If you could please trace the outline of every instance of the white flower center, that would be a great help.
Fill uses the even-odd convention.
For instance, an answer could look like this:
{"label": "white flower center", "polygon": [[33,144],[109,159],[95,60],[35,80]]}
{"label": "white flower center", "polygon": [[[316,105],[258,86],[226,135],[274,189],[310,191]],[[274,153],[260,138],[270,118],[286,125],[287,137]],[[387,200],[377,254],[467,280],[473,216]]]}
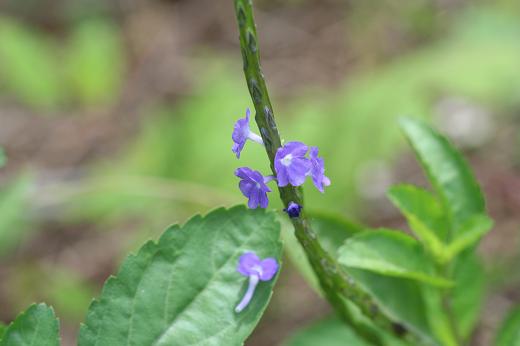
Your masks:
{"label": "white flower center", "polygon": [[289,154],[287,155],[283,158],[281,160],[282,165],[286,166],[286,167],[290,166],[293,158],[292,154]]}

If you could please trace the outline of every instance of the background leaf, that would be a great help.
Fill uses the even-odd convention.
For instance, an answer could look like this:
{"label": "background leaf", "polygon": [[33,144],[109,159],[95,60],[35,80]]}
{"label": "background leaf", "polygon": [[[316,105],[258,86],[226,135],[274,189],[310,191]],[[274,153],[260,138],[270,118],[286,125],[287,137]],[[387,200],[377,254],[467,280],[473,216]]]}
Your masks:
{"label": "background leaf", "polygon": [[448,229],[442,207],[435,197],[427,190],[411,185],[402,184],[390,188],[387,194],[389,198],[393,203],[405,216],[411,229],[429,250],[433,254],[440,257],[444,249],[443,243],[446,239]]}
{"label": "background leaf", "polygon": [[485,203],[478,184],[469,167],[463,158],[445,138],[421,121],[414,119],[406,118],[401,121],[401,127],[414,150],[419,161],[423,167],[436,191],[439,195],[448,215],[453,234],[455,237],[459,229],[468,218],[476,214],[481,214],[485,212]]}
{"label": "background leaf", "polygon": [[349,238],[339,250],[339,255],[338,259],[339,263],[347,267],[367,270],[384,275],[412,279],[439,286],[449,286],[450,282],[434,274],[433,264],[421,245],[413,238],[399,231],[383,229],[371,230]]}
{"label": "background leaf", "polygon": [[22,102],[38,109],[54,109],[63,103],[65,93],[60,66],[57,57],[55,44],[43,35],[11,19],[0,17],[0,59],[2,63],[0,67],[0,76],[7,89]]}
{"label": "background leaf", "polygon": [[508,316],[504,319],[503,323],[496,337],[495,344],[497,346],[520,346],[520,307],[518,307],[509,312]]}
{"label": "background leaf", "polygon": [[486,276],[480,259],[471,251],[466,251],[459,256],[455,263],[453,278],[455,283],[452,293],[452,304],[454,313],[458,322],[459,333],[465,339],[469,338],[475,327],[480,315],[484,298],[486,293]]}
{"label": "background leaf", "polygon": [[[323,248],[335,258],[337,258],[337,251],[347,238],[360,232],[364,227],[337,215],[323,214],[317,214],[311,213],[312,228],[315,232]],[[317,293],[321,294],[319,283],[308,261],[304,252],[294,234],[293,226],[287,219],[286,215],[282,215],[279,219],[282,223],[284,230],[282,234],[285,242],[285,248],[292,262],[311,286]]]}
{"label": "background leaf", "polygon": [[124,61],[123,48],[117,28],[108,22],[97,19],[89,19],[82,22],[75,28],[71,36],[66,65],[71,85],[81,103],[88,105],[115,101],[117,94],[121,88],[122,76],[124,69]]}
{"label": "background leaf", "polygon": [[493,220],[484,214],[480,214],[471,217],[461,226],[459,236],[454,239],[447,247],[445,256],[447,260],[449,260],[454,257],[465,249],[477,243],[481,238],[484,235],[493,227]]}
{"label": "background leaf", "polygon": [[130,344],[143,345],[199,344],[210,345],[241,345],[258,322],[270,298],[275,281],[261,282],[250,305],[240,314],[234,313],[234,308],[241,299],[247,285],[247,279],[236,272],[238,258],[246,251],[254,251],[261,257],[274,257],[279,259],[281,255],[280,228],[273,215],[260,210],[249,210],[240,205],[229,210],[219,209],[204,217],[196,216],[183,226],[173,226],[166,231],[157,243],[149,242],[142,247],[138,254],[127,258],[116,277],[107,280],[100,299],[92,304],[88,314],[86,324],[81,327],[79,345],[84,346],[104,344],[117,346]]}
{"label": "background leaf", "polygon": [[0,255],[5,254],[22,239],[26,233],[28,220],[27,211],[27,204],[29,197],[30,189],[32,185],[32,181],[28,175],[23,175],[9,182],[8,185],[0,188]]}
{"label": "background leaf", "polygon": [[343,346],[347,345],[352,346],[366,346],[371,345],[356,335],[355,331],[340,320],[336,318],[328,318],[311,325],[299,331],[288,340],[283,346]]}
{"label": "background leaf", "polygon": [[44,304],[34,304],[18,316],[15,321],[8,326],[0,343],[0,346],[58,346],[60,343],[59,328],[59,323],[52,309]]}

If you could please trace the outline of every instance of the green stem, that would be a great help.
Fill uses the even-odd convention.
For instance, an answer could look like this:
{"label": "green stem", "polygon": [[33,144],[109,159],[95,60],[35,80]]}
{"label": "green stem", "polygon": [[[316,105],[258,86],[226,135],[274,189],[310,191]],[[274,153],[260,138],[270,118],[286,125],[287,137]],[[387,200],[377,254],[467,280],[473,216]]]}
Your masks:
{"label": "green stem", "polygon": [[[340,317],[348,323],[355,323],[350,310],[345,303],[345,298],[353,302],[362,312],[380,327],[392,332],[400,337],[413,338],[412,334],[403,333],[403,327],[395,323],[387,316],[380,311],[376,303],[371,296],[358,286],[355,281],[342,270],[335,259],[323,249],[310,225],[308,217],[303,211],[300,217],[292,219],[296,237],[302,246],[311,265],[319,281],[321,288],[327,299]],[[243,60],[243,67],[248,88],[253,101],[256,113],[255,119],[263,139],[273,174],[276,174],[274,167],[274,161],[277,150],[281,147],[281,143],[266,85],[260,65],[258,42],[252,7],[252,0],[235,0],[235,7],[240,35],[240,44]],[[303,193],[300,187],[287,186],[279,188],[280,196],[286,208],[291,201],[304,207]],[[378,334],[357,324],[359,333],[376,344],[382,344],[383,342]]]}

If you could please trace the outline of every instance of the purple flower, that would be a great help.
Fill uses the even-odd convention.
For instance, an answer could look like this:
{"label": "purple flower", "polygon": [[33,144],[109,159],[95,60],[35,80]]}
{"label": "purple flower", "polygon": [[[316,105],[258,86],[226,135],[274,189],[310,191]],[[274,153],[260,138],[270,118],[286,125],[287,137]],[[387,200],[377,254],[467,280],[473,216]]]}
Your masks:
{"label": "purple flower", "polygon": [[262,208],[267,208],[268,202],[267,192],[271,192],[270,188],[265,184],[275,178],[271,176],[263,177],[261,173],[253,170],[247,167],[242,167],[235,170],[235,175],[241,179],[239,187],[244,196],[245,196],[249,199],[248,204],[248,208],[254,209],[259,206]]}
{"label": "purple flower", "polygon": [[292,218],[296,218],[300,216],[301,211],[303,208],[302,206],[294,202],[290,202],[288,205],[288,207],[283,210]]}
{"label": "purple flower", "polygon": [[329,186],[331,183],[330,179],[324,175],[325,170],[324,167],[324,160],[318,157],[319,151],[318,147],[311,147],[310,152],[310,156],[311,168],[309,173],[312,177],[313,182],[316,187],[320,192],[324,193],[324,186]]}
{"label": "purple flower", "polygon": [[246,111],[246,117],[238,120],[234,125],[234,129],[232,135],[232,139],[234,143],[232,150],[236,155],[238,159],[239,158],[247,140],[250,139],[258,143],[263,145],[262,138],[256,134],[251,132],[249,127],[250,117],[250,111],[249,107]]}
{"label": "purple flower", "polygon": [[300,142],[289,142],[277,150],[274,163],[278,181],[278,185],[282,187],[290,184],[294,186],[299,186],[303,184],[307,174],[311,168],[311,163],[305,156],[309,148],[304,144]]}
{"label": "purple flower", "polygon": [[244,276],[249,277],[249,284],[246,292],[239,304],[235,307],[235,312],[239,313],[247,307],[251,300],[257,285],[258,285],[259,281],[269,281],[274,277],[278,270],[278,264],[275,258],[267,258],[262,260],[253,252],[246,252],[240,257],[237,269],[237,271]]}

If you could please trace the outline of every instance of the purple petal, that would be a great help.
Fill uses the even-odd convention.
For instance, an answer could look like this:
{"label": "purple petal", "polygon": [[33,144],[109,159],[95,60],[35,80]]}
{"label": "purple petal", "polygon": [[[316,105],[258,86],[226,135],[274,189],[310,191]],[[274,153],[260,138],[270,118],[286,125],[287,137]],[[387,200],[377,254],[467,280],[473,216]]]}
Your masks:
{"label": "purple petal", "polygon": [[298,186],[302,185],[305,181],[307,174],[311,167],[309,160],[304,158],[293,158],[291,166],[287,167],[287,171],[290,183],[294,186]]}
{"label": "purple petal", "polygon": [[234,312],[239,313],[245,309],[248,305],[252,299],[254,292],[259,281],[259,276],[255,275],[251,275],[253,276],[250,276],[247,290],[244,296],[238,305],[236,307]]}
{"label": "purple petal", "polygon": [[289,153],[293,155],[293,157],[303,157],[307,154],[308,148],[304,143],[300,142],[292,141],[294,142],[287,142],[284,146],[285,150],[285,154],[289,154]]}
{"label": "purple petal", "polygon": [[239,262],[237,267],[237,271],[244,276],[257,275],[258,273],[256,268],[261,265],[261,262],[258,256],[253,252],[246,252],[239,258]]}
{"label": "purple petal", "polygon": [[278,264],[275,258],[267,258],[263,260],[260,262],[261,270],[260,279],[263,281],[268,281],[272,279],[278,270]]}
{"label": "purple petal", "polygon": [[252,171],[250,168],[246,167],[241,167],[235,170],[235,175],[240,178],[245,180],[249,180],[249,177]]}
{"label": "purple petal", "polygon": [[259,199],[260,207],[265,209],[266,208],[267,208],[269,202],[268,199],[267,194],[264,192],[259,192]]}
{"label": "purple petal", "polygon": [[255,183],[247,180],[241,180],[239,183],[239,187],[241,191],[244,196],[249,198],[250,195],[255,186]]}
{"label": "purple petal", "polygon": [[249,195],[248,206],[251,209],[255,209],[258,207],[259,203],[259,197],[260,191],[257,189],[253,189]]}

